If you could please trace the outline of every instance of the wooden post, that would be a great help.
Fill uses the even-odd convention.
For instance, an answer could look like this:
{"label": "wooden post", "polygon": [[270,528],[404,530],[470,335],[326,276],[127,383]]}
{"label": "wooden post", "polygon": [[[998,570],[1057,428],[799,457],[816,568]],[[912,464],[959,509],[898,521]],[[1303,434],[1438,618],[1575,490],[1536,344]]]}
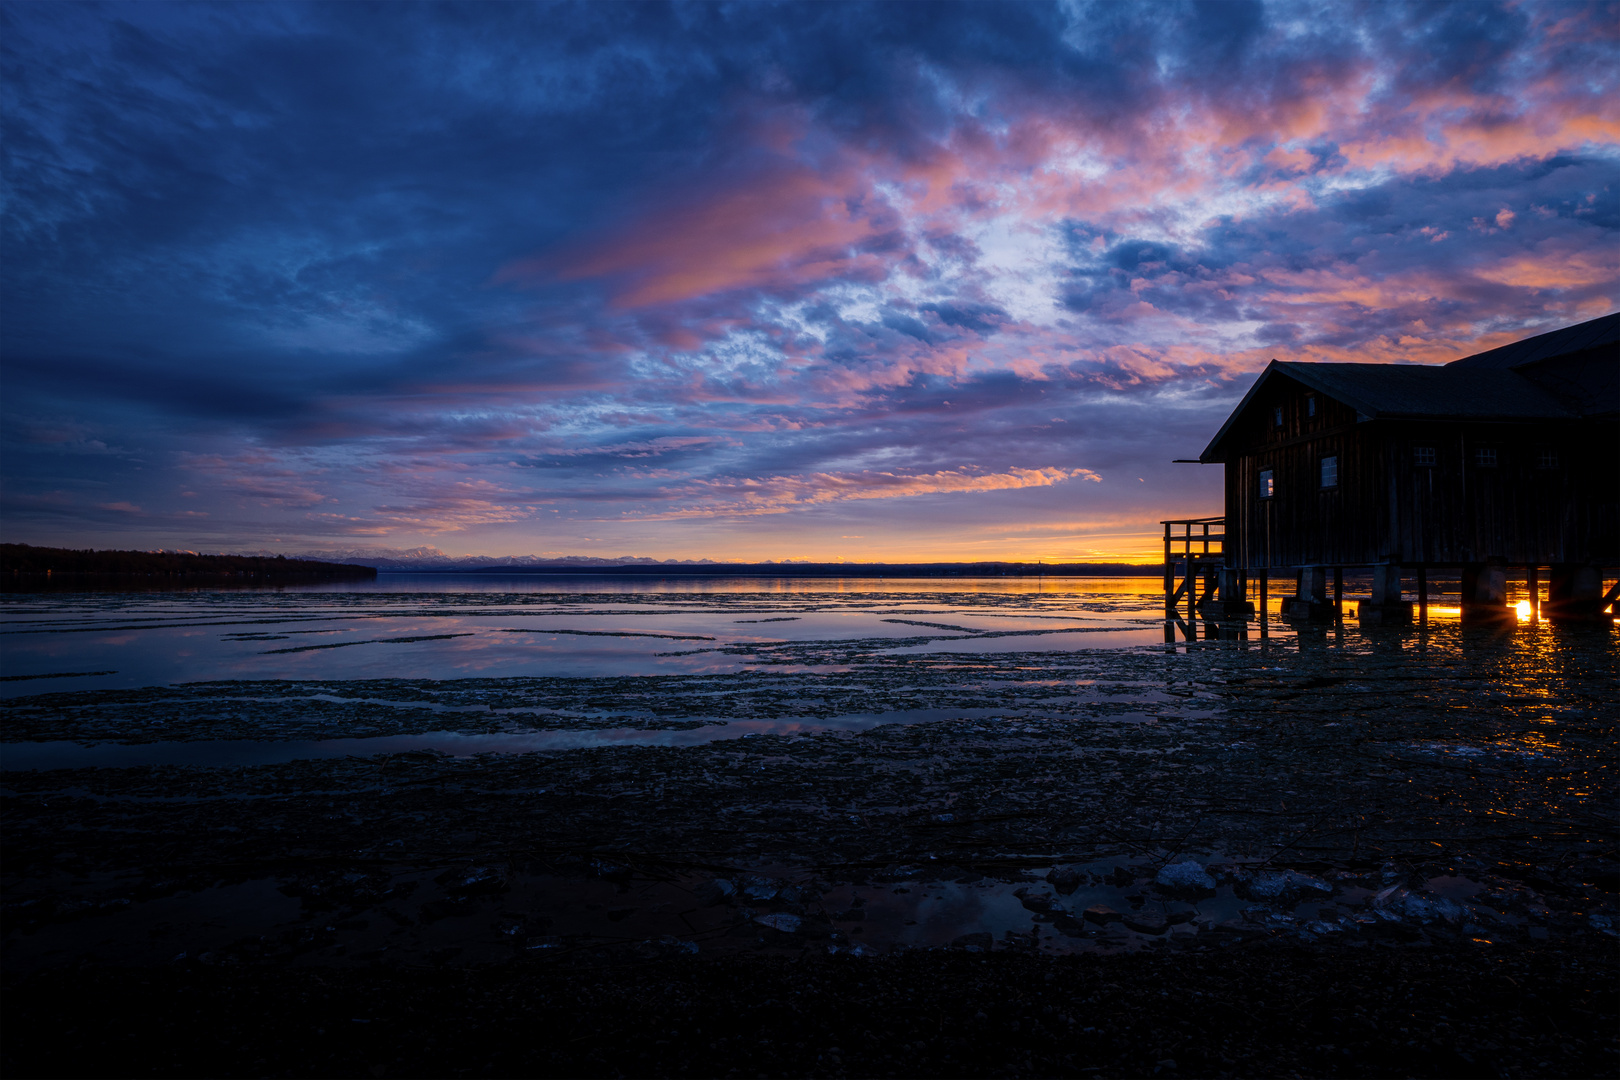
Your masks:
{"label": "wooden post", "polygon": [[1343,580],[1342,567],[1335,566],[1334,571],[1334,594],[1335,616],[1338,621],[1343,619]]}
{"label": "wooden post", "polygon": [[1539,617],[1539,567],[1535,565],[1527,566],[1526,579],[1532,622],[1536,621]]}
{"label": "wooden post", "polygon": [[1419,566],[1417,573],[1417,595],[1420,620],[1427,620],[1428,592],[1425,566]]}
{"label": "wooden post", "polygon": [[1270,620],[1265,613],[1265,586],[1269,585],[1272,580],[1272,568],[1266,567],[1260,571],[1260,636],[1264,637],[1267,633],[1267,624]]}
{"label": "wooden post", "polygon": [[1550,618],[1596,618],[1602,614],[1604,593],[1601,574],[1597,567],[1587,564],[1556,564],[1550,567],[1549,582],[1548,613]]}
{"label": "wooden post", "polygon": [[1464,619],[1496,621],[1506,616],[1508,612],[1506,601],[1506,567],[1501,559],[1490,559],[1485,562],[1465,564],[1461,574],[1461,611]]}
{"label": "wooden post", "polygon": [[[1191,549],[1193,541],[1192,530],[1192,522],[1188,521],[1184,526],[1185,583],[1187,587],[1187,602],[1188,608],[1187,617],[1189,621],[1195,620],[1198,585],[1198,579]],[[1187,634],[1188,640],[1193,640],[1192,634]]]}
{"label": "wooden post", "polygon": [[1166,614],[1169,615],[1174,588],[1174,568],[1172,560],[1172,526],[1170,522],[1165,522],[1164,549],[1164,590]]}

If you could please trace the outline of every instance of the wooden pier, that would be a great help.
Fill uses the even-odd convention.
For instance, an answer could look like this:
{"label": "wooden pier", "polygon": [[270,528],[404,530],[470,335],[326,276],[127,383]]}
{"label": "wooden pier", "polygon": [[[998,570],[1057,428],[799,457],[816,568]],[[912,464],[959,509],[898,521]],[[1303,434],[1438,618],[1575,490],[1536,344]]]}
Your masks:
{"label": "wooden pier", "polygon": [[1167,620],[1178,618],[1182,598],[1187,600],[1189,619],[1195,611],[1207,617],[1245,617],[1254,614],[1254,607],[1247,599],[1247,574],[1227,567],[1225,553],[1225,517],[1165,520],[1160,523],[1164,526],[1164,589]]}

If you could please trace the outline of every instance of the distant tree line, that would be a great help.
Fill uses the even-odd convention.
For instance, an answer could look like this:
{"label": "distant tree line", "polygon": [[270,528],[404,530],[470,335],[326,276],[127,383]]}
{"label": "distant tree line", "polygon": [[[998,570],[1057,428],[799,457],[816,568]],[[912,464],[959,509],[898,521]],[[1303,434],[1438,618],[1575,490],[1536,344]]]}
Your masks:
{"label": "distant tree line", "polygon": [[98,575],[178,577],[197,576],[240,578],[374,579],[377,570],[369,566],[277,557],[191,554],[182,553],[52,548],[21,544],[0,544],[0,574],[8,576],[35,575]]}

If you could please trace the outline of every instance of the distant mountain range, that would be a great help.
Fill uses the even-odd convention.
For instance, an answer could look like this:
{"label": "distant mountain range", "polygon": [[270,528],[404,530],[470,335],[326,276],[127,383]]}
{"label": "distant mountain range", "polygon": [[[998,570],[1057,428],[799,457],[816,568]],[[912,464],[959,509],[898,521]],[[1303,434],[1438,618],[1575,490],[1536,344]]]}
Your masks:
{"label": "distant mountain range", "polygon": [[232,554],[263,556],[285,554],[288,558],[307,559],[372,566],[380,570],[413,571],[593,567],[610,567],[640,565],[695,565],[712,564],[715,560],[664,560],[632,556],[609,557],[520,555],[494,556],[451,556],[431,545],[406,549],[378,548],[321,549],[295,552],[245,551]]}
{"label": "distant mountain range", "polygon": [[[451,556],[430,545],[407,549],[381,548],[333,548],[284,553],[288,559],[307,559],[369,566],[385,572],[499,572],[505,570],[599,571],[616,575],[654,573],[661,567],[676,575],[702,574],[708,566],[723,574],[759,575],[771,566],[790,576],[945,576],[1061,574],[1131,575],[1158,571],[1159,567],[1122,563],[1045,563],[1000,561],[917,563],[852,562],[803,560],[723,561],[708,559],[663,560],[634,556],[607,557],[530,555],[486,556]],[[273,556],[281,553],[266,551],[241,551],[238,555]]]}

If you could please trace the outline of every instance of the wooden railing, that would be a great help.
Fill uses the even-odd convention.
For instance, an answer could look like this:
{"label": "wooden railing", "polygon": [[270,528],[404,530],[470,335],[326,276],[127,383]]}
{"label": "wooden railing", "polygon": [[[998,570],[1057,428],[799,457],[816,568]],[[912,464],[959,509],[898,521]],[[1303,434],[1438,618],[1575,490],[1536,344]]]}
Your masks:
{"label": "wooden railing", "polygon": [[[1166,520],[1161,522],[1164,526],[1164,587],[1167,613],[1175,611],[1182,597],[1190,595],[1190,603],[1197,600],[1197,581],[1202,576],[1206,577],[1224,565],[1224,516],[1206,518]],[[1183,580],[1177,584],[1177,563],[1182,565]]]}

